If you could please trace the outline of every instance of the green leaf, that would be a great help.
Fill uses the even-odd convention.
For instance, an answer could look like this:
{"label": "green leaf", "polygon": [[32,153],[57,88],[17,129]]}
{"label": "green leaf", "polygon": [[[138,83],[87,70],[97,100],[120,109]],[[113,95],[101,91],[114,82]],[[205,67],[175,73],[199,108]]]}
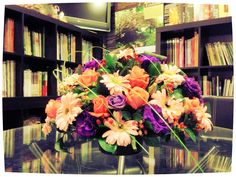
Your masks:
{"label": "green leaf", "polygon": [[149,130],[152,130],[153,132],[153,127],[150,121],[145,121],[144,124],[145,128]]}
{"label": "green leaf", "polygon": [[121,111],[122,113],[122,117],[126,120],[131,120],[132,117],[130,112],[126,111]]}
{"label": "green leaf", "polygon": [[[88,96],[90,100],[95,99],[93,98],[97,97],[98,94],[97,93],[97,89],[96,88],[92,88],[94,89],[90,89],[93,91],[89,91]],[[96,93],[97,95],[95,95]]]}
{"label": "green leaf", "polygon": [[183,99],[184,97],[182,93],[182,90],[179,88],[178,88],[174,90],[173,94],[175,97],[175,98],[179,99]]}
{"label": "green leaf", "polygon": [[109,152],[113,154],[114,154],[117,149],[117,145],[111,145],[106,143],[105,139],[103,139],[99,138],[98,141],[100,146],[104,151]]}
{"label": "green leaf", "polygon": [[157,76],[161,74],[161,67],[159,63],[151,63],[148,68],[148,74],[151,76]]}
{"label": "green leaf", "polygon": [[107,53],[105,56],[106,64],[107,67],[111,69],[115,69],[116,63],[117,60],[115,56],[111,56],[111,55]]}
{"label": "green leaf", "polygon": [[196,142],[196,136],[194,132],[190,129],[188,128],[183,129],[185,130],[185,134],[186,132],[195,144]]}
{"label": "green leaf", "polygon": [[162,55],[150,52],[146,51],[144,51],[144,55],[145,54],[161,59],[159,60],[163,60],[167,59],[167,56]]}
{"label": "green leaf", "polygon": [[139,110],[137,111],[133,114],[133,120],[137,121],[137,122],[143,119],[141,118],[143,117],[141,111]]}
{"label": "green leaf", "polygon": [[102,67],[104,68],[100,68],[96,71],[98,72],[101,73],[105,73],[103,72],[107,73],[111,73],[111,71],[106,67]]}
{"label": "green leaf", "polygon": [[79,94],[83,92],[83,90],[81,86],[77,86],[73,91],[73,93],[75,93]]}

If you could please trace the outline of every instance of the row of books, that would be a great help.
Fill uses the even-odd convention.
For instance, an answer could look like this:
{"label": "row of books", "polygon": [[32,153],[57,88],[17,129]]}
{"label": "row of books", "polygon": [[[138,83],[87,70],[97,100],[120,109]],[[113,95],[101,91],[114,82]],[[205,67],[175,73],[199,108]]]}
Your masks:
{"label": "row of books", "polygon": [[3,61],[3,78],[2,95],[4,97],[15,97],[16,95],[16,62],[13,60],[6,60],[8,61]]}
{"label": "row of books", "polygon": [[84,39],[82,39],[82,64],[84,64],[90,60],[92,59],[93,55],[93,43]]}
{"label": "row of books", "polygon": [[14,26],[15,28],[14,24],[14,20],[10,18],[8,18],[5,20],[4,33],[4,51],[9,52],[14,52]]}
{"label": "row of books", "polygon": [[45,33],[38,32],[31,30],[28,26],[24,26],[24,51],[25,55],[35,56],[40,57],[45,57]]}
{"label": "row of books", "polygon": [[202,81],[203,79],[203,87],[202,92],[203,90],[203,95],[207,95],[224,96],[233,96],[234,92],[234,78],[232,75],[232,79],[226,79],[222,80],[218,77],[220,76],[214,76],[210,78],[209,79],[207,75],[204,75]]}
{"label": "row of books", "polygon": [[215,42],[213,43],[207,43],[205,46],[209,63],[210,66],[229,65],[233,65],[233,47],[232,42]]}
{"label": "row of books", "polygon": [[230,16],[230,11],[228,5],[222,4],[183,4],[175,3],[171,3],[164,6],[164,25],[166,26],[170,25],[186,23],[196,21],[205,20]]}
{"label": "row of books", "polygon": [[185,39],[185,37],[183,36],[179,38],[173,38],[166,41],[167,50],[167,54],[168,62],[173,63],[179,67],[194,67],[198,66],[198,33],[196,32],[194,32],[194,36],[193,37],[189,39]]}
{"label": "row of books", "polygon": [[7,131],[3,131],[3,135],[4,147],[4,154],[5,158],[12,158],[14,156],[15,138],[15,133],[14,129],[10,129]]}
{"label": "row of books", "polygon": [[181,167],[190,168],[190,169],[194,167],[194,162],[192,158],[193,156],[195,160],[198,160],[199,158],[199,153],[196,151],[192,151],[189,153],[184,150],[185,149],[173,148],[168,148],[168,153],[170,156],[170,158],[168,158],[172,160],[167,160],[167,161],[166,165],[171,168],[176,168]]}
{"label": "row of books", "polygon": [[39,173],[41,172],[40,168],[41,170],[41,159],[35,159],[31,160],[27,160],[22,162],[22,172],[25,173]]}
{"label": "row of books", "polygon": [[[57,94],[60,95],[59,89],[59,85],[62,80],[65,79],[66,76],[71,75],[75,72],[74,71],[72,68],[64,68],[64,70],[62,68],[63,66],[62,65],[58,65],[57,68],[56,77],[57,75]],[[62,74],[62,72],[59,71],[62,71],[63,70],[63,72],[65,75]]]}
{"label": "row of books", "polygon": [[48,73],[45,71],[40,71],[34,72],[29,69],[25,69],[27,70],[24,70],[24,85],[23,90],[24,96],[47,96],[48,94]]}
{"label": "row of books", "polygon": [[58,60],[74,62],[76,61],[76,37],[72,34],[66,34],[57,32],[57,58]]}

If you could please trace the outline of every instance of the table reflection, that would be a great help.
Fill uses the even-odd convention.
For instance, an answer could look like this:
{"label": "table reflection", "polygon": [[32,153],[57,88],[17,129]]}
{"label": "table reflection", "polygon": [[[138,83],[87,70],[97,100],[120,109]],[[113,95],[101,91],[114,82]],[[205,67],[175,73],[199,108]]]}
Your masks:
{"label": "table reflection", "polygon": [[[87,174],[118,174],[118,156],[109,155],[101,152],[100,151],[96,140],[90,141],[79,141],[68,149],[68,153],[61,151],[59,152],[54,149],[55,142],[61,137],[61,134],[54,130],[49,136],[45,137],[41,130],[42,124],[37,124],[15,129],[4,131],[4,145],[5,167],[5,172],[44,173]],[[188,152],[179,145],[176,141],[172,140],[167,143],[163,142],[157,147],[153,147],[144,145],[149,154],[143,151],[135,155],[126,156],[125,159],[124,174],[162,174],[185,173],[191,172],[196,173],[200,172],[195,161],[191,158],[193,157],[199,164],[204,172],[231,172],[232,140],[232,130],[217,127],[210,133],[200,135],[197,144],[190,141],[185,142],[186,143],[191,152]]]}

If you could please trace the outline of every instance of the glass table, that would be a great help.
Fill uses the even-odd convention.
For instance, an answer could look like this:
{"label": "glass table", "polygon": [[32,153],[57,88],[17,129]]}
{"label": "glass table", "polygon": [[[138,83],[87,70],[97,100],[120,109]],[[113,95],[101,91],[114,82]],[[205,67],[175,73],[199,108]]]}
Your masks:
{"label": "glass table", "polygon": [[69,148],[69,153],[61,151],[56,151],[54,147],[56,141],[61,135],[54,129],[52,133],[46,137],[41,130],[43,124],[37,124],[4,131],[4,146],[5,168],[6,172],[44,173],[82,174],[164,174],[187,173],[198,173],[200,172],[196,164],[191,158],[192,155],[198,162],[204,172],[231,172],[232,146],[232,130],[218,127],[214,127],[212,132],[200,134],[196,144],[189,140],[185,143],[190,151],[189,153],[185,150],[173,139],[168,142],[162,142],[159,146],[155,147],[144,145],[149,154],[144,151],[134,155],[124,156],[117,156],[105,154],[100,152],[97,141],[95,140],[79,142]]}

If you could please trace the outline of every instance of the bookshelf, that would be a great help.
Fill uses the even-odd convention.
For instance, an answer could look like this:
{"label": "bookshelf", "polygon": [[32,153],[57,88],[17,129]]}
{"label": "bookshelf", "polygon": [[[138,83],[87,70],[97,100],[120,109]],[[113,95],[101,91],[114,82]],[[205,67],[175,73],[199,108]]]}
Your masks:
{"label": "bookshelf", "polygon": [[[205,94],[206,95],[227,96],[232,97],[232,94],[223,95],[224,80],[228,79],[232,84],[233,69],[233,65],[229,64],[212,66],[209,62],[209,59],[207,53],[206,46],[208,43],[225,42],[232,42],[232,17],[225,17],[223,18],[213,19],[174,25],[162,27],[156,29],[156,52],[165,55],[169,56],[169,58],[177,56],[177,61],[180,56],[180,49],[177,43],[173,43],[169,45],[168,41],[175,39],[179,39],[183,37],[185,41],[184,48],[184,65],[179,65],[179,63],[174,60],[170,61],[170,59],[166,62],[171,62],[180,66],[180,67],[188,76],[195,77],[196,80],[198,80],[203,90],[207,90],[203,88],[205,85],[205,81],[203,77],[208,79],[211,83],[210,92]],[[197,33],[197,38],[194,44],[189,51],[186,47],[186,41],[194,38]],[[188,52],[192,54],[194,51],[197,56],[195,60],[186,61],[187,55],[189,55]],[[212,81],[212,78],[216,78],[217,76],[219,80],[219,85],[216,85],[215,81]],[[215,89],[220,89],[217,87],[222,87],[221,90],[216,91]],[[186,63],[190,63],[190,65],[186,65]],[[194,58],[191,55],[190,59]]]}
{"label": "bookshelf", "polygon": [[[5,28],[5,33],[11,29],[8,35],[4,34],[4,40],[3,63],[7,66],[2,69],[6,74],[9,70],[11,76],[3,76],[5,92],[15,92],[10,94],[3,94],[3,121],[4,129],[14,128],[16,127],[23,126],[23,121],[29,117],[34,116],[40,117],[44,119],[46,115],[44,112],[45,105],[47,104],[48,100],[57,97],[57,81],[53,74],[53,70],[65,63],[66,68],[72,71],[82,62],[82,55],[80,51],[82,50],[82,38],[97,46],[103,47],[103,34],[85,30],[42,14],[25,8],[13,5],[7,5],[5,7]],[[41,76],[42,73],[46,73],[46,87],[47,94],[41,94],[43,87],[37,87],[39,93],[32,95],[25,93],[24,86],[34,83],[25,83],[26,78],[32,77],[29,75],[25,75],[26,71],[31,71],[40,84],[45,75]],[[98,48],[93,50],[92,53],[95,58],[101,59],[103,55],[102,50]],[[64,42],[62,46],[58,45],[58,34],[64,34],[62,43]],[[10,48],[6,49],[5,47],[9,45],[9,41],[13,41]],[[60,57],[62,50],[67,52],[62,54],[64,58]],[[8,82],[10,78],[15,78],[13,82]],[[36,85],[30,85],[28,89],[32,88]],[[65,57],[70,53],[72,53],[70,57]],[[8,89],[13,87],[13,91]],[[10,35],[11,39],[7,39]],[[8,66],[6,65],[13,66],[8,68]]]}

